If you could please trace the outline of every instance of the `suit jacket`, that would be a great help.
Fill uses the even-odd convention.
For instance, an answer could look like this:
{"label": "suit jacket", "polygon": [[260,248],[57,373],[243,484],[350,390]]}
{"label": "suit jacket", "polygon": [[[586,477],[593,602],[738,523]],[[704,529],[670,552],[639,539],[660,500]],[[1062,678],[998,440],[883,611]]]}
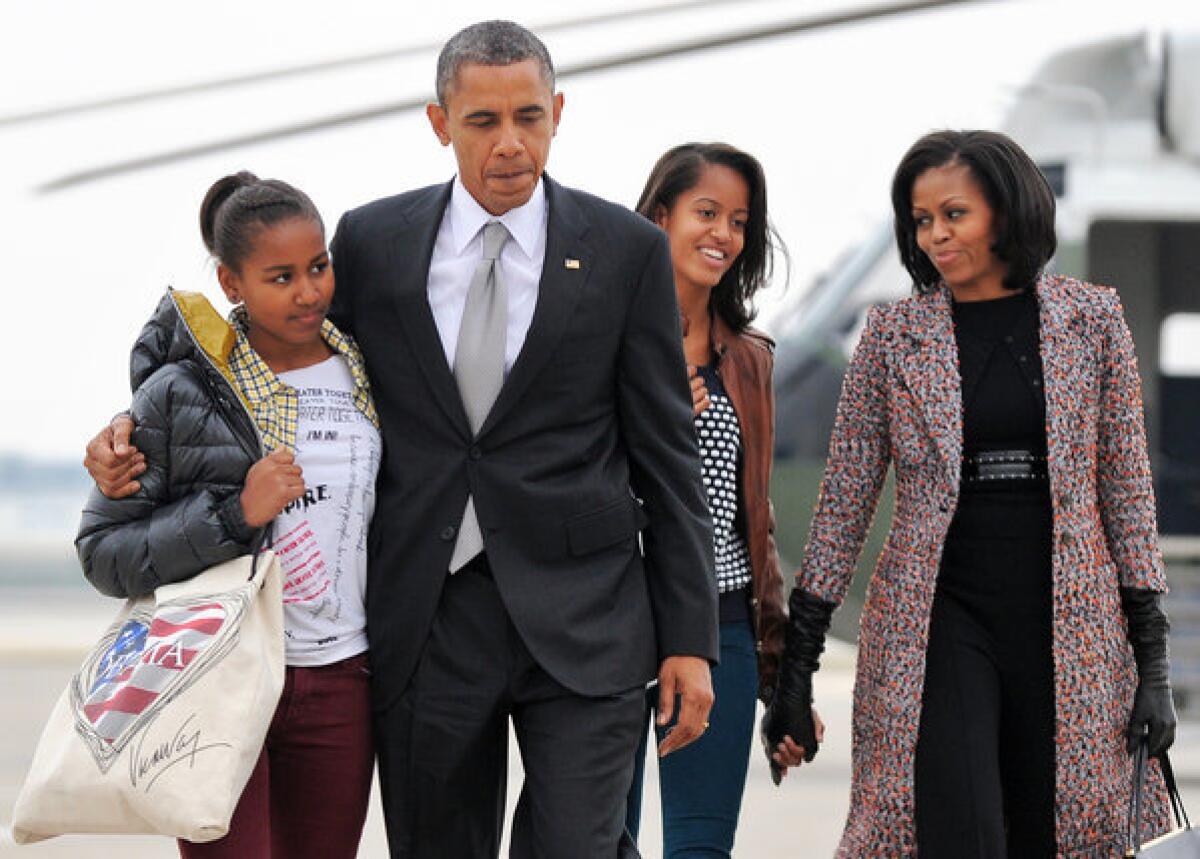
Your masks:
{"label": "suit jacket", "polygon": [[534,658],[556,680],[581,695],[607,695],[647,682],[669,654],[717,659],[717,618],[711,524],[702,485],[667,241],[658,228],[620,207],[544,178],[549,209],[546,254],[535,312],[525,342],[485,423],[473,437],[427,301],[427,275],[435,238],[450,195],[449,182],[380,200],[343,215],[331,247],[338,282],[331,317],[356,338],[364,355],[381,423],[384,448],[369,550],[367,609],[377,708],[387,707],[403,692],[418,660],[436,610],[468,492],[473,496],[493,576],[512,621]]}
{"label": "suit jacket", "polygon": [[[845,377],[824,478],[797,585],[825,599],[840,602],[850,582],[890,462],[895,469],[896,501],[891,529],[869,587],[861,623],[854,706],[852,802],[838,857],[908,856],[914,851],[913,777],[930,617],[943,545],[958,499],[962,442],[962,400],[949,291],[945,288],[873,309]],[[1119,594],[1119,586],[1165,590],[1136,359],[1116,292],[1062,277],[1043,277],[1036,287],[1047,416],[1047,448],[1053,515],[1053,657],[1055,670],[1057,855],[1077,859],[1120,854],[1131,793],[1125,735],[1137,681]],[[1148,783],[1147,832],[1160,832],[1167,823],[1164,786],[1155,762]]]}

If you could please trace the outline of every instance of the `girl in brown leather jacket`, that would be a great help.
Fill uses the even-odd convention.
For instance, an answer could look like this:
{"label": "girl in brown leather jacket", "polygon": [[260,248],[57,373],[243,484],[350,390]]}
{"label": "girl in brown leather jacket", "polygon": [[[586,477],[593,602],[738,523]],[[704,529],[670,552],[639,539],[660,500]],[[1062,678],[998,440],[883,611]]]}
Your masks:
{"label": "girl in brown leather jacket", "polygon": [[[706,733],[687,748],[660,759],[665,858],[690,851],[727,856],[732,849],[747,769],[756,698],[769,701],[773,693],[784,624],[782,578],[773,534],[774,519],[768,494],[773,444],[774,401],[771,384],[773,341],[752,327],[754,295],[769,282],[777,239],[767,220],[765,176],[757,159],[726,144],[688,144],[669,149],[653,168],[636,210],[663,228],[669,240],[683,327],[704,480],[713,517],[716,582],[720,604],[720,663],[712,672],[715,701]],[[639,752],[628,818],[629,830],[637,836],[645,747]],[[661,713],[655,723],[660,743],[670,728]],[[651,706],[657,702],[657,691],[650,691]]]}

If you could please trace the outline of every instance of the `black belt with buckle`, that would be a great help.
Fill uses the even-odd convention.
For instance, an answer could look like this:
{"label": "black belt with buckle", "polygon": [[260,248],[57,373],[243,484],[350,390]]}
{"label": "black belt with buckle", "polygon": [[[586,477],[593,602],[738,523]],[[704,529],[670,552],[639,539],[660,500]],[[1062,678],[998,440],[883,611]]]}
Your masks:
{"label": "black belt with buckle", "polygon": [[975,486],[993,485],[998,487],[1008,485],[1027,485],[1033,482],[1044,482],[1048,480],[1047,459],[1045,455],[1025,450],[997,450],[980,452],[965,456],[962,461],[961,478],[964,484]]}

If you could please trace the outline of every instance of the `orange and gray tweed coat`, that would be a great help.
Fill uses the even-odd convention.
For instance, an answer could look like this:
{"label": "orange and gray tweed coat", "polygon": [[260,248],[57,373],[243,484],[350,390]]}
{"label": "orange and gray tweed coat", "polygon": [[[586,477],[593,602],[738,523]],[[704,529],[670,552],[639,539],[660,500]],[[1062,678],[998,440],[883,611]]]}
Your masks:
{"label": "orange and gray tweed coat", "polygon": [[[852,859],[915,856],[914,759],[921,708],[929,620],[943,544],[955,509],[959,488],[962,434],[960,379],[949,292],[944,287],[872,310],[845,377],[824,477],[797,585],[818,597],[840,604],[848,587],[890,465],[895,471],[896,503],[891,528],[869,586],[861,623],[852,726],[853,768],[850,811],[837,856]],[[1131,761],[1124,739],[1137,679],[1119,592],[1121,586],[1165,591],[1167,586],[1157,540],[1155,509],[1134,346],[1115,291],[1058,276],[1041,278],[1037,286],[1047,419],[1046,429],[1053,514],[1053,653],[1056,705],[1056,827],[1059,858],[1088,859],[1121,855],[1129,797]],[[1152,764],[1147,831],[1160,832],[1167,827],[1166,793],[1156,764]]]}

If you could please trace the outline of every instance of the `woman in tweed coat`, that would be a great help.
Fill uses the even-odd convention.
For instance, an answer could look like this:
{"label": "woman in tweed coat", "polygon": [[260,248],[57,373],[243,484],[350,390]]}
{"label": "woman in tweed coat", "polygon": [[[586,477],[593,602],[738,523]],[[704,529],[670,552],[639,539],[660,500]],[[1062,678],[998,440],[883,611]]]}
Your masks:
{"label": "woman in tweed coat", "polygon": [[[1160,559],[1135,351],[1114,290],[1040,273],[1054,251],[1052,195],[1032,162],[1010,139],[989,132],[939,132],[918,140],[900,164],[892,188],[901,257],[917,284],[916,296],[872,310],[846,375],[809,542],[790,602],[791,615],[778,692],[763,725],[764,742],[774,765],[796,765],[816,752],[810,717],[811,681],[831,614],[846,592],[890,464],[895,469],[896,505],[890,533],[869,588],[861,624],[854,706],[852,797],[838,857],[1108,857],[1122,855],[1130,790],[1130,746],[1147,738],[1153,755],[1171,745],[1175,718],[1167,680],[1166,621],[1158,602],[1167,585]],[[1032,535],[1011,562],[1045,551],[1046,719],[1015,736],[1004,728],[1015,693],[999,681],[996,700],[963,695],[960,723],[939,714],[937,725],[965,728],[931,735],[926,710],[934,698],[930,618],[937,617],[957,521],[984,466],[964,459],[964,377],[959,308],[974,301],[992,301],[997,314],[1004,302],[1027,301],[1037,374],[1017,375],[1023,358],[997,340],[1016,386],[1035,391],[1045,417],[1037,432],[1044,456],[1025,456],[1023,477],[1042,479],[1047,514],[1044,541]],[[959,795],[926,783],[942,772],[921,767],[921,754],[976,760],[980,744],[990,742],[991,772],[967,771]],[[1021,804],[1023,771],[1038,768],[1038,736],[1046,737],[1046,800],[1031,810]],[[1151,765],[1148,833],[1166,827],[1165,792],[1157,766]],[[983,576],[1018,574],[993,557],[967,560]],[[1003,633],[1038,616],[1032,609],[991,623]],[[1022,663],[994,666],[999,676],[1036,675],[1039,668]],[[1039,828],[1017,814],[1046,818],[1041,837],[1015,833]],[[922,796],[949,797],[947,805],[922,810]],[[980,738],[980,722],[997,724],[992,736]],[[963,686],[981,682],[975,671]]]}

